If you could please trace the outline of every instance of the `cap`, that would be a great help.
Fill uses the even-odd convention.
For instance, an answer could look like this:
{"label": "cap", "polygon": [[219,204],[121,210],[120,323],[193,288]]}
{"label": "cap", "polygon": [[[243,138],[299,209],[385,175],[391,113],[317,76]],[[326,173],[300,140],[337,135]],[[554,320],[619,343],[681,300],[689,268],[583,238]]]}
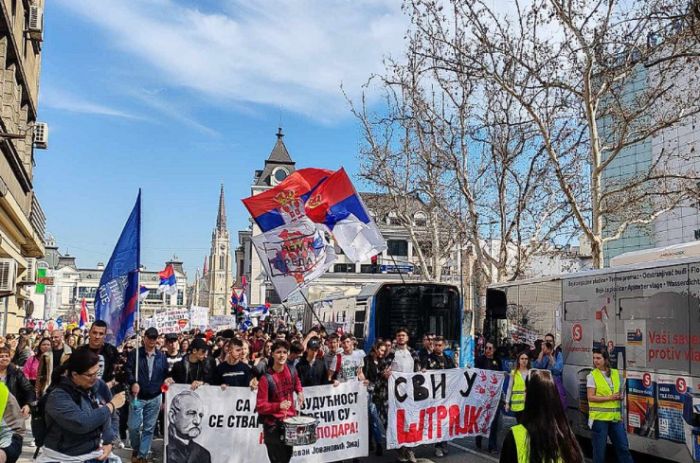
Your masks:
{"label": "cap", "polygon": [[155,327],[151,327],[147,329],[144,334],[145,334],[146,337],[154,338],[152,337],[158,337],[159,334],[157,329]]}
{"label": "cap", "polygon": [[178,335],[174,333],[169,333],[165,335],[165,340],[168,341],[173,342],[178,340]]}
{"label": "cap", "polygon": [[319,349],[321,345],[321,342],[319,337],[315,336],[308,341],[307,346],[308,349]]}
{"label": "cap", "polygon": [[190,350],[206,350],[208,347],[206,341],[203,340],[205,339],[199,338],[195,338],[190,344]]}

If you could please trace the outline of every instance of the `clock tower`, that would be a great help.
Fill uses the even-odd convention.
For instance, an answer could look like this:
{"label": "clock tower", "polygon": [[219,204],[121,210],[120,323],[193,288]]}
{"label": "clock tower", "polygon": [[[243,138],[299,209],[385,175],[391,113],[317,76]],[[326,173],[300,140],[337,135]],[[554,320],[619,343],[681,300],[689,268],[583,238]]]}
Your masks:
{"label": "clock tower", "polygon": [[233,274],[232,271],[232,258],[230,246],[230,238],[226,223],[226,217],[224,197],[224,187],[221,185],[219,204],[216,226],[212,233],[212,242],[208,265],[208,285],[209,295],[208,306],[211,315],[225,315],[229,313],[230,309],[230,305],[229,301],[231,292]]}

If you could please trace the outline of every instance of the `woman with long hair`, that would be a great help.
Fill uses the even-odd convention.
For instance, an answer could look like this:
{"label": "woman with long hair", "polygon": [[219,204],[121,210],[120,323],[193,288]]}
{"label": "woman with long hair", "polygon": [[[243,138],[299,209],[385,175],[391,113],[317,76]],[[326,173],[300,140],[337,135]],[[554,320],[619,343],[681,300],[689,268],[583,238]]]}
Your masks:
{"label": "woman with long hair", "polygon": [[500,463],[520,463],[524,462],[551,463],[583,463],[584,459],[579,445],[573,432],[570,427],[559,398],[559,393],[551,373],[546,370],[530,369],[524,410],[521,417],[521,423],[511,428],[504,440],[500,458]]}
{"label": "woman with long hair", "polygon": [[33,355],[27,360],[22,369],[23,372],[32,385],[36,387],[37,379],[42,356],[46,353],[50,353],[52,349],[51,346],[51,342],[50,338],[43,338],[39,343]]}
{"label": "woman with long hair", "polygon": [[633,463],[626,432],[622,421],[621,408],[623,380],[618,370],[611,368],[608,349],[603,345],[599,348],[593,348],[592,353],[594,368],[587,377],[587,397],[589,405],[589,418],[588,423],[592,433],[593,463],[605,463],[607,441],[609,437],[616,454],[618,463]]}
{"label": "woman with long hair", "polygon": [[514,368],[511,372],[506,395],[505,406],[506,412],[511,411],[515,416],[517,423],[521,423],[522,413],[525,408],[525,402],[528,378],[531,367],[531,360],[529,355],[529,351],[522,351],[516,355],[516,364]]}
{"label": "woman with long hair", "polygon": [[370,394],[368,405],[368,413],[370,424],[371,435],[375,444],[375,452],[377,456],[382,456],[385,443],[385,432],[387,420],[388,398],[388,385],[386,372],[389,367],[385,357],[387,352],[385,342],[381,339],[377,339],[371,348],[369,353],[364,360],[363,373],[368,381],[368,390]]}
{"label": "woman with long hair", "polygon": [[[35,462],[42,463],[65,461],[79,461],[91,463],[106,460],[111,453],[112,447],[111,443],[115,438],[115,427],[112,420],[115,411],[125,404],[125,393],[121,392],[112,397],[109,390],[99,378],[99,356],[89,349],[78,349],[72,353],[66,363],[57,369],[62,371],[56,376],[57,382],[52,385],[46,400],[45,411],[46,435],[43,448]],[[101,385],[104,392],[97,390]]]}

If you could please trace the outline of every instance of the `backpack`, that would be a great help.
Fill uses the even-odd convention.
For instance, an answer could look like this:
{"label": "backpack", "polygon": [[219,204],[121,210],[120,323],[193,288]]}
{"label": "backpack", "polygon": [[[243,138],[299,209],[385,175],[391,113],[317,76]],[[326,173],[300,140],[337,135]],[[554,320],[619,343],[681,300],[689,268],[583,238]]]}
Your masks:
{"label": "backpack", "polygon": [[62,389],[71,395],[77,406],[80,405],[80,396],[77,396],[71,393],[70,389],[60,384],[59,384],[54,387],[50,388],[37,402],[31,414],[31,427],[32,433],[36,447],[34,458],[36,458],[40,449],[44,444],[50,428],[45,419],[46,415],[45,411],[48,398],[51,392],[58,388]]}
{"label": "backpack", "polygon": [[[268,401],[275,395],[276,391],[276,384],[272,375],[268,370],[264,374],[267,379],[268,385]],[[290,371],[291,377],[292,389],[296,383],[297,373],[296,368],[291,367],[287,366]]]}

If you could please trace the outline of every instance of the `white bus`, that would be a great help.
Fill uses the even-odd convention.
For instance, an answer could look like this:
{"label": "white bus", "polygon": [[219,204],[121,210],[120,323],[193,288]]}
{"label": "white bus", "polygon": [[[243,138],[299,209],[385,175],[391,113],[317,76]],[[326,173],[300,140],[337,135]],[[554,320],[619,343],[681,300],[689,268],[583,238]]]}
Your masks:
{"label": "white bus", "polygon": [[585,380],[592,367],[591,348],[602,346],[609,350],[614,367],[622,371],[626,379],[626,392],[624,416],[631,448],[640,452],[680,462],[700,461],[700,257],[651,262],[584,272],[557,277],[518,281],[492,285],[487,292],[487,317],[484,328],[486,334],[498,340],[508,337],[517,342],[541,338],[548,332],[555,334],[563,352],[565,364],[563,378],[567,395],[569,419],[578,435],[589,437]]}

